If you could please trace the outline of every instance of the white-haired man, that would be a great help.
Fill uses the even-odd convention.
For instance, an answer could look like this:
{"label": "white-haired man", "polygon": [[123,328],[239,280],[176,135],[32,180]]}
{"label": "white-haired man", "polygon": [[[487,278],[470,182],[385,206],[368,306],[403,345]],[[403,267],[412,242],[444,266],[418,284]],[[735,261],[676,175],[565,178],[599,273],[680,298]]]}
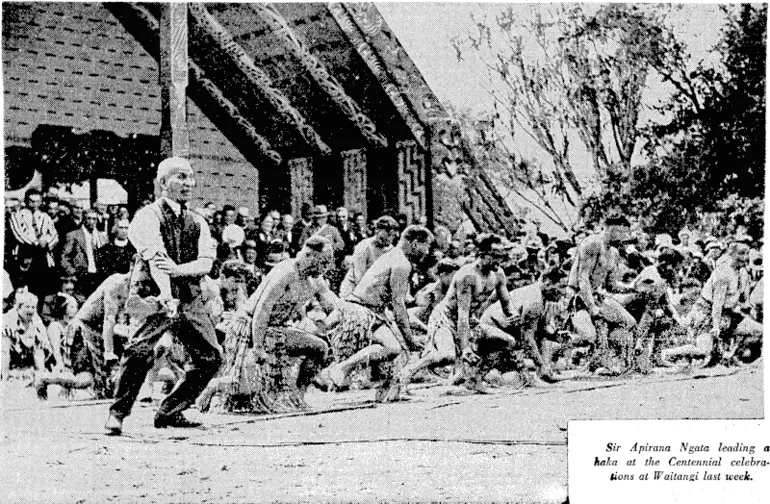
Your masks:
{"label": "white-haired man", "polygon": [[187,211],[186,203],[190,200],[195,183],[194,173],[188,161],[175,156],[159,163],[155,187],[161,191],[158,199],[137,212],[129,228],[129,239],[137,250],[142,266],[147,268],[158,288],[157,297],[161,300],[179,300],[177,314],[171,318],[167,313],[156,313],[147,318],[124,353],[115,395],[116,399],[110,409],[110,416],[105,427],[110,435],[119,435],[122,431],[122,421],[130,413],[146,375],[153,365],[154,346],[166,331],[180,335],[180,342],[190,354],[191,363],[184,377],[163,401],[155,415],[154,427],[195,427],[199,425],[186,419],[182,414],[205,388],[222,363],[222,354],[211,319],[205,312],[206,308],[201,286],[204,276],[210,272],[216,255],[216,248],[205,219],[194,212]]}

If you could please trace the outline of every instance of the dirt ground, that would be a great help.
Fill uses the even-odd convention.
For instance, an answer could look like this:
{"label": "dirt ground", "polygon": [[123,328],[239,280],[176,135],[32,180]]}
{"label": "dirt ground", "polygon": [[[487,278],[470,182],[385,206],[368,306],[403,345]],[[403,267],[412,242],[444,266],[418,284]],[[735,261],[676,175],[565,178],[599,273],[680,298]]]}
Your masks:
{"label": "dirt ground", "polygon": [[313,415],[258,417],[189,413],[205,423],[206,430],[157,429],[152,428],[153,405],[138,405],[124,424],[124,437],[108,437],[101,434],[109,405],[104,401],[62,399],[52,387],[49,402],[38,402],[32,389],[13,382],[4,385],[0,399],[0,502],[81,503],[128,502],[132,503],[298,501],[484,501],[562,503],[567,499],[567,423],[574,419],[763,418],[763,365],[761,360],[746,368],[704,370],[689,374],[658,370],[651,376],[620,379],[578,378],[551,385],[524,389],[494,388],[489,395],[457,396],[448,387],[431,385],[414,386],[411,401],[384,405],[372,404],[373,390],[330,394],[314,391],[308,395]]}

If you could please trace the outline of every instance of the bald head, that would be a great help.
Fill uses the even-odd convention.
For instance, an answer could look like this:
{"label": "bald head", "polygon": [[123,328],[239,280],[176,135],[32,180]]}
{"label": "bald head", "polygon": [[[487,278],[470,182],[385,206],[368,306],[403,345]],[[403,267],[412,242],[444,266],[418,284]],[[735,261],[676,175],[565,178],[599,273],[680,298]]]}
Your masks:
{"label": "bald head", "polygon": [[160,190],[160,194],[170,199],[181,203],[189,201],[192,195],[192,190],[195,186],[195,180],[194,173],[188,160],[178,157],[171,157],[159,163],[155,183]]}

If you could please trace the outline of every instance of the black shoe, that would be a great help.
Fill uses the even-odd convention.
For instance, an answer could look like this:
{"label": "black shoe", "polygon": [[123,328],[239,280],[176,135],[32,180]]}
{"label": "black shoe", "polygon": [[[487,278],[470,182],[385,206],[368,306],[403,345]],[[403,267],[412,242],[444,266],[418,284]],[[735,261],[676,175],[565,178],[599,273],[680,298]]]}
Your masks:
{"label": "black shoe", "polygon": [[48,395],[47,384],[39,382],[35,385],[37,397],[41,400],[46,400],[48,399]]}
{"label": "black shoe", "polygon": [[111,413],[105,425],[106,434],[109,436],[118,436],[122,434],[122,420]]}
{"label": "black shoe", "polygon": [[170,427],[175,428],[199,428],[203,426],[202,422],[191,421],[186,418],[180,413],[170,416],[164,415],[155,417],[154,422],[154,428],[166,428]]}

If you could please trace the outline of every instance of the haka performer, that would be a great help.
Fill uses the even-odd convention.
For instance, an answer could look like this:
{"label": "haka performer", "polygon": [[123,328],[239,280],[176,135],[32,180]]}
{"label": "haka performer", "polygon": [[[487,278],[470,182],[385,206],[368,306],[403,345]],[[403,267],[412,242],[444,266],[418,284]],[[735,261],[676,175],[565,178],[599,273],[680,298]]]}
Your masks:
{"label": "haka performer", "polygon": [[490,356],[499,351],[513,351],[516,343],[514,337],[496,327],[478,322],[494,295],[500,301],[507,326],[517,326],[520,318],[514,311],[506,285],[506,277],[499,264],[507,257],[506,248],[501,238],[495,235],[487,235],[479,239],[477,251],[478,259],[472,263],[463,266],[454,274],[446,298],[433,310],[428,323],[428,344],[419,360],[404,367],[399,374],[399,381],[402,386],[406,386],[414,374],[424,368],[445,363],[453,363],[459,354],[465,369],[464,375],[466,387],[475,392],[484,393],[482,378],[491,368],[492,360]]}
{"label": "haka performer", "polygon": [[194,172],[186,159],[173,157],[159,163],[155,183],[161,194],[157,200],[137,212],[129,228],[129,239],[136,249],[139,256],[135,267],[146,268],[158,287],[158,299],[172,305],[172,300],[178,301],[178,309],[149,315],[138,331],[122,358],[114,401],[105,427],[110,435],[121,435],[123,419],[129,415],[148,371],[153,367],[156,344],[167,330],[177,335],[188,353],[190,360],[185,376],[162,402],[155,416],[154,427],[198,427],[199,423],[189,421],[182,414],[205,388],[222,363],[221,349],[217,341],[214,326],[206,312],[201,283],[212,267],[216,254],[216,248],[207,223],[203,217],[186,209],[195,184]]}
{"label": "haka performer", "polygon": [[[342,388],[350,372],[360,364],[385,362],[392,363],[399,355],[419,348],[412,333],[405,303],[409,290],[413,265],[418,264],[427,254],[434,235],[426,228],[421,226],[413,225],[405,229],[398,244],[391,250],[378,258],[366,272],[352,293],[339,303],[338,311],[326,320],[338,319],[331,332],[331,341],[337,363],[322,371],[320,381],[330,388]],[[381,402],[398,400],[398,387],[392,387],[392,370],[387,372],[385,383],[377,390],[376,401]]]}
{"label": "haka performer", "polygon": [[[317,301],[327,313],[333,311],[336,298],[322,277],[333,264],[333,250],[331,241],[322,236],[310,236],[295,259],[287,259],[277,264],[268,274],[235,319],[229,330],[225,344],[228,360],[219,378],[213,380],[199,402],[200,410],[207,410],[215,392],[223,392],[221,404],[224,410],[258,413],[278,412],[305,408],[304,393],[326,360],[329,347],[321,338],[297,326],[304,316],[303,310],[311,301]],[[296,358],[302,359],[296,379],[291,378]]]}

